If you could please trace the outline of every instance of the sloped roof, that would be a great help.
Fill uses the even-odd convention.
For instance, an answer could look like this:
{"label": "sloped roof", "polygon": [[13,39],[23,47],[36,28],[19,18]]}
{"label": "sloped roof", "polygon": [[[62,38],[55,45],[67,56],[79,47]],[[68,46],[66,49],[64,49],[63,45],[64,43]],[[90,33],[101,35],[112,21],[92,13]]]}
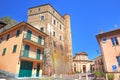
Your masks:
{"label": "sloped roof", "polygon": [[88,56],[89,55],[85,52],[79,52],[81,53],[76,53],[76,55],[84,55]]}
{"label": "sloped roof", "polygon": [[77,55],[84,55],[88,56],[89,55],[85,52],[78,52],[80,53],[76,53],[74,57],[73,56],[73,60]]}

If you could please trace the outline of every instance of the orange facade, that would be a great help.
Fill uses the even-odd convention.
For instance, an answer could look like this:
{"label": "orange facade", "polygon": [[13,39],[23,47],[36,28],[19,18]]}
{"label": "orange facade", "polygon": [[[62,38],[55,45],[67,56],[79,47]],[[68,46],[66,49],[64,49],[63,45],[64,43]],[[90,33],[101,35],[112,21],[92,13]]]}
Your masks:
{"label": "orange facade", "polygon": [[[4,31],[0,33],[0,40],[1,38],[0,47],[0,53],[1,51],[0,60],[0,72],[2,72],[6,74],[8,74],[15,77],[36,77],[37,72],[40,76],[42,69],[43,61],[42,57],[43,59],[44,46],[44,42],[45,38],[47,35],[42,32],[41,32],[37,29],[27,23],[23,22],[20,23],[7,30],[4,30]],[[25,63],[25,61],[29,63],[30,61],[33,64],[31,70],[31,72],[29,76],[25,75],[25,76],[24,75],[20,76],[20,72],[22,72],[22,68],[26,68],[25,67],[21,65],[24,60]],[[25,50],[28,49],[24,47],[27,45],[29,46],[29,50]],[[31,31],[31,35],[29,36],[28,35],[28,31]],[[38,37],[39,35],[41,39],[39,43],[38,39]],[[39,64],[40,69],[37,69],[37,64]],[[26,38],[29,37],[30,37],[30,39]],[[37,55],[37,51],[39,51],[38,53]],[[27,55],[24,54],[28,53],[27,54]],[[37,77],[39,77],[38,74]]]}

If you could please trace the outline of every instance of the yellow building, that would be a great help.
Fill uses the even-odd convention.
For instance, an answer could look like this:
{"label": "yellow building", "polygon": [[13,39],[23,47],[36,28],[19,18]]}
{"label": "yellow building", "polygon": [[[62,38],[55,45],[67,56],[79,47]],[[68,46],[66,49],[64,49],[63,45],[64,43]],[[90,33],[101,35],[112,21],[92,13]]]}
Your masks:
{"label": "yellow building", "polygon": [[18,24],[6,30],[5,30],[3,26],[0,30],[0,72],[5,74],[10,75],[17,78],[20,77],[40,77],[42,75],[43,63],[44,47],[44,42],[45,38],[47,35],[31,25],[25,22],[22,22]]}
{"label": "yellow building", "polygon": [[76,53],[76,54],[73,58],[73,68],[74,72],[78,72],[87,73],[91,72],[91,67],[92,61],[88,59],[88,54],[85,52],[79,52],[81,53]]}
{"label": "yellow building", "polygon": [[45,67],[45,71],[46,73],[49,69],[52,74],[56,73],[57,74],[66,73],[70,72],[70,71],[72,68],[72,46],[71,33],[70,16],[67,14],[63,16],[49,4],[43,4],[45,5],[36,6],[28,9],[28,23],[29,23],[35,27],[36,28],[44,32],[48,35],[50,36],[47,39],[46,43],[48,47],[46,48],[45,49],[46,59],[44,67]]}

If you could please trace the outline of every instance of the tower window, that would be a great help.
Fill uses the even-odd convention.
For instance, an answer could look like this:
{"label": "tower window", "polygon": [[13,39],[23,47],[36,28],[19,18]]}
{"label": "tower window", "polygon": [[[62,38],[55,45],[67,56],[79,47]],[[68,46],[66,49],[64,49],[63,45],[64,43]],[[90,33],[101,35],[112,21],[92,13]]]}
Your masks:
{"label": "tower window", "polygon": [[60,46],[61,50],[63,50],[63,46],[61,44]]}
{"label": "tower window", "polygon": [[41,26],[40,31],[44,32],[44,28],[42,27]]}
{"label": "tower window", "polygon": [[62,29],[61,23],[60,25],[60,29]]}
{"label": "tower window", "polygon": [[38,8],[38,11],[40,11],[40,8]]}
{"label": "tower window", "polygon": [[53,46],[56,47],[56,43],[57,42],[53,41]]}
{"label": "tower window", "polygon": [[53,31],[53,36],[55,36],[55,31]]}
{"label": "tower window", "polygon": [[30,10],[30,14],[32,11],[33,10]]}
{"label": "tower window", "polygon": [[111,39],[113,46],[118,45],[119,45],[117,37],[113,37],[115,38],[111,38]]}
{"label": "tower window", "polygon": [[41,16],[41,20],[43,21],[44,20],[44,16]]}
{"label": "tower window", "polygon": [[60,34],[60,40],[62,40],[62,36]]}
{"label": "tower window", "polygon": [[55,19],[53,22],[54,26],[56,23]]}
{"label": "tower window", "polygon": [[55,12],[53,9],[53,14]]}

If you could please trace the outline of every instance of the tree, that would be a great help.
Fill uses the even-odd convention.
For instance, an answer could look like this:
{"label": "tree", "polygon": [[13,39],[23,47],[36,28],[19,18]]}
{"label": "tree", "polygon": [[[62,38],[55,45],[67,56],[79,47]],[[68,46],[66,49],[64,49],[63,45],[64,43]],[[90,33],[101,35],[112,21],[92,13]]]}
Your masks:
{"label": "tree", "polygon": [[17,24],[18,22],[14,20],[10,17],[2,17],[1,19],[0,17],[0,21],[1,21],[7,24],[7,27],[5,28],[9,28]]}

